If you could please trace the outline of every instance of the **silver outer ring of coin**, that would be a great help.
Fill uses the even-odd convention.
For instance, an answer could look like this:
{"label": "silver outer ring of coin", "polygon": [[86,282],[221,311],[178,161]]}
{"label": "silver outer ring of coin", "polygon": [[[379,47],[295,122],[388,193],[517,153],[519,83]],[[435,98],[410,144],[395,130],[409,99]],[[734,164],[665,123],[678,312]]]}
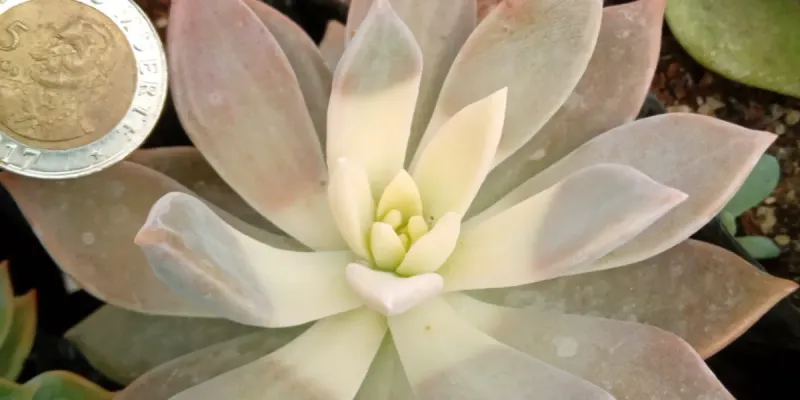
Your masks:
{"label": "silver outer ring of coin", "polygon": [[[0,128],[0,168],[25,176],[44,179],[62,179],[82,177],[102,170],[122,160],[141,145],[152,131],[162,112],[167,95],[168,87],[167,61],[159,35],[147,16],[132,0],[73,0],[98,10],[114,22],[124,34],[132,50],[137,66],[136,92],[127,113],[113,129],[101,138],[89,144],[71,149],[55,150],[31,147],[11,137]],[[0,0],[0,15],[13,7],[33,0]]]}

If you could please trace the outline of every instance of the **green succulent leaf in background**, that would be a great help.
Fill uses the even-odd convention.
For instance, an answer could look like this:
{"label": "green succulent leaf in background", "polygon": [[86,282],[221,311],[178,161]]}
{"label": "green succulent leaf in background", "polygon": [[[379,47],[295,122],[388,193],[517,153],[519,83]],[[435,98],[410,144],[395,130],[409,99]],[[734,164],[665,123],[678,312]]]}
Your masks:
{"label": "green succulent leaf in background", "polygon": [[23,384],[15,383],[32,348],[35,336],[37,319],[36,296],[34,291],[15,298],[6,262],[0,262],[0,400],[111,400],[113,394],[79,376],[63,371],[51,371],[43,373]]}
{"label": "green succulent leaf in background", "polygon": [[27,382],[24,386],[33,389],[35,392],[31,400],[112,400],[113,394],[99,386],[77,375],[64,371],[49,371],[35,377]]}
{"label": "green succulent leaf in background", "polygon": [[[764,154],[739,190],[723,209],[721,213],[721,220],[723,225],[728,232],[735,236],[737,232],[736,220],[742,213],[762,203],[776,188],[780,178],[780,166],[778,160],[772,155]],[[761,236],[745,236],[736,238],[740,245],[755,259],[766,259],[778,257],[780,253],[780,249],[772,239]]]}
{"label": "green succulent leaf in background", "polygon": [[728,78],[748,85],[800,98],[800,10],[800,0],[668,0],[666,17],[670,28],[677,39],[690,55],[702,65]]}
{"label": "green succulent leaf in background", "polygon": [[5,333],[0,344],[0,377],[12,381],[16,380],[33,345],[36,327],[36,293],[32,291],[25,295],[14,299],[7,266],[4,261],[0,267],[0,297],[1,316],[0,327],[0,333]]}
{"label": "green succulent leaf in background", "polygon": [[757,206],[773,192],[777,186],[780,178],[780,166],[778,160],[773,156],[764,154],[739,190],[726,205],[723,210],[735,216],[739,216],[747,210]]}
{"label": "green succulent leaf in background", "polygon": [[762,236],[744,236],[742,237],[736,237],[736,239],[741,246],[755,259],[769,259],[778,257],[780,254],[780,249],[772,239]]}

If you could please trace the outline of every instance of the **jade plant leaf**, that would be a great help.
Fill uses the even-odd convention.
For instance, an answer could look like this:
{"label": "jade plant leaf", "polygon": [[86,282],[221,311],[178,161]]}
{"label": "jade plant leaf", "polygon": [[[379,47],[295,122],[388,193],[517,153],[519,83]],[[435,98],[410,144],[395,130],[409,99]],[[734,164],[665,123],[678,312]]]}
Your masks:
{"label": "jade plant leaf", "polygon": [[16,383],[8,380],[0,379],[0,400],[29,400],[33,399],[34,390],[30,388]]}
{"label": "jade plant leaf", "polygon": [[757,260],[776,258],[780,255],[781,250],[773,240],[767,237],[761,236],[744,236],[742,237],[736,237],[736,239],[740,245],[744,248],[747,253]]}
{"label": "jade plant leaf", "polygon": [[11,380],[15,380],[21,371],[24,363],[32,347],[35,334],[37,313],[36,312],[36,295],[33,290],[27,294],[14,299],[13,316],[13,321],[7,336],[0,347],[0,377]]}
{"label": "jade plant leaf", "polygon": [[739,216],[747,210],[758,205],[773,192],[779,182],[780,176],[780,166],[778,160],[772,155],[764,154],[733,198],[728,202],[723,211],[729,213],[734,216]]}
{"label": "jade plant leaf", "polygon": [[667,8],[667,20],[674,35],[691,56],[707,68],[717,72],[726,77],[749,85],[800,98],[800,23],[800,1],[794,0],[669,0]]}
{"label": "jade plant leaf", "polygon": [[114,394],[107,391],[101,387],[77,375],[64,371],[48,371],[37,376],[25,383],[24,387],[36,390],[31,400],[111,400]]}

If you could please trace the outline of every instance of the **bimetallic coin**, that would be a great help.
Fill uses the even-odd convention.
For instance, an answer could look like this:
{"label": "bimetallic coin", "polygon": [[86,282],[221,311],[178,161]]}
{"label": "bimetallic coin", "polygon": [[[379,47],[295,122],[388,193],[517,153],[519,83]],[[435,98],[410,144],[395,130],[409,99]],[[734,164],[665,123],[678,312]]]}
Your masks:
{"label": "bimetallic coin", "polygon": [[93,173],[120,161],[142,144],[153,128],[162,111],[167,93],[167,74],[166,61],[160,38],[149,20],[132,0],[0,0],[0,167],[22,175],[48,179],[73,178]]}

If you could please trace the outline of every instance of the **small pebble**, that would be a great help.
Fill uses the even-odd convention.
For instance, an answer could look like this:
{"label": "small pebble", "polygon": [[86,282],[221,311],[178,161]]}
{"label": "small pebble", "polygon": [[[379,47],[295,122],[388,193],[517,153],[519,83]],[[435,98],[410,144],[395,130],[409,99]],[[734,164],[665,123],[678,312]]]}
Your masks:
{"label": "small pebble", "polygon": [[775,213],[775,209],[772,207],[758,207],[756,211],[756,215],[761,231],[765,233],[769,233],[773,230],[777,220]]}
{"label": "small pebble", "polygon": [[706,104],[712,108],[712,110],[716,111],[717,110],[725,107],[725,103],[715,97],[710,97],[706,98]]}
{"label": "small pebble", "polygon": [[691,107],[687,105],[674,105],[676,106],[671,106],[667,107],[667,111],[670,113],[690,113],[693,111]]}
{"label": "small pebble", "polygon": [[777,104],[771,104],[769,107],[772,118],[777,120],[784,116],[786,113],[785,109],[781,106]]}
{"label": "small pebble", "polygon": [[769,205],[774,204],[776,200],[775,197],[768,197],[764,200],[764,204]]}
{"label": "small pebble", "polygon": [[708,104],[702,104],[697,108],[697,113],[708,116],[715,116],[715,112],[713,108]]}
{"label": "small pebble", "polygon": [[796,110],[790,110],[786,115],[784,119],[787,125],[792,126],[797,125],[800,121],[800,111]]}
{"label": "small pebble", "polygon": [[789,244],[791,240],[788,235],[777,235],[774,239],[777,244],[781,246],[785,246]]}
{"label": "small pebble", "polygon": [[786,133],[787,131],[787,126],[781,123],[777,123],[774,129],[774,130],[777,135],[782,135]]}

